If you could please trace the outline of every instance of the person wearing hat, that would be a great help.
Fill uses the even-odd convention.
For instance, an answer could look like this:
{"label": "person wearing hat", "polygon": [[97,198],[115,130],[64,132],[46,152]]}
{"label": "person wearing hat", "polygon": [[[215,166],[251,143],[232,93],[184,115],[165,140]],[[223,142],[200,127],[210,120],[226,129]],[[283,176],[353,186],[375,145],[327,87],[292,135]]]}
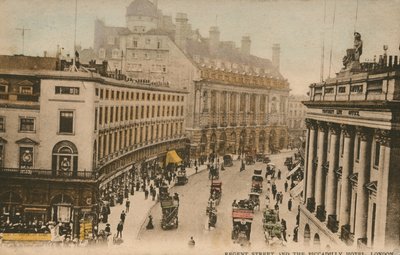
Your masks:
{"label": "person wearing hat", "polygon": [[190,237],[189,243],[188,241],[189,246],[194,247],[195,246],[195,242],[193,238],[194,237]]}
{"label": "person wearing hat", "polygon": [[111,234],[111,230],[110,225],[111,224],[107,223],[105,229],[104,229],[106,236],[109,236]]}

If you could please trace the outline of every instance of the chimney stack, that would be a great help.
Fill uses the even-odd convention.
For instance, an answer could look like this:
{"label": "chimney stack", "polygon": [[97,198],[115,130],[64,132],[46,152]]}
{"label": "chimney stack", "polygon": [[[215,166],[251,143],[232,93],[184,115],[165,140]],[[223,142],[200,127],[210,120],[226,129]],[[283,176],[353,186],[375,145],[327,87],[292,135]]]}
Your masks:
{"label": "chimney stack", "polygon": [[181,49],[185,49],[186,47],[186,43],[188,31],[188,21],[187,14],[185,13],[177,13],[175,19],[176,23],[175,42]]}
{"label": "chimney stack", "polygon": [[273,44],[272,51],[272,64],[277,70],[278,72],[280,69],[280,44]]}
{"label": "chimney stack", "polygon": [[210,27],[209,34],[209,49],[211,53],[211,54],[215,54],[217,51],[219,46],[220,40],[220,34],[219,30],[217,26],[212,26],[214,27]]}
{"label": "chimney stack", "polygon": [[241,53],[245,56],[249,56],[250,54],[251,45],[251,41],[250,36],[242,36],[241,45]]}

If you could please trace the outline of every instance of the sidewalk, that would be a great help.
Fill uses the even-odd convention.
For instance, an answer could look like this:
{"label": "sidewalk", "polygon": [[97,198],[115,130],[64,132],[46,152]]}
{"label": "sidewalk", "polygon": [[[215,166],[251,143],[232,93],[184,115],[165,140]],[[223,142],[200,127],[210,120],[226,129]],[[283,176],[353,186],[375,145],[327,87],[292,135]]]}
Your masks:
{"label": "sidewalk", "polygon": [[[139,239],[139,233],[143,226],[147,223],[147,219],[149,215],[151,210],[157,203],[157,201],[152,201],[151,195],[149,195],[147,200],[145,200],[145,196],[143,191],[135,191],[134,195],[129,195],[130,205],[129,212],[126,213],[126,217],[124,227],[122,234],[123,239],[125,243],[130,243],[134,241]],[[111,232],[111,236],[117,233],[116,229],[118,224],[120,220],[120,215],[122,211],[126,209],[125,204],[126,199],[125,198],[123,204],[117,204],[113,207],[111,207],[111,213],[109,216],[108,223],[110,224]],[[191,168],[186,168],[187,177],[189,177],[196,174],[195,170],[192,166]],[[203,164],[198,169],[198,173],[207,170],[207,164]],[[107,224],[99,223],[99,231],[105,228]],[[169,187],[172,188],[176,184],[172,181]],[[190,177],[189,182],[185,185],[190,185]]]}

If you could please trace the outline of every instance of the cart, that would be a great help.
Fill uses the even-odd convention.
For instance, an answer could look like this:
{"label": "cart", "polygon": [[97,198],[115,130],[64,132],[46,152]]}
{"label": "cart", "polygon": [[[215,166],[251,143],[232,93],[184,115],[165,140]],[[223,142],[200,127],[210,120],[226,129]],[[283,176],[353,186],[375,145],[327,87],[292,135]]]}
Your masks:
{"label": "cart", "polygon": [[188,181],[187,175],[186,174],[186,170],[179,170],[177,173],[177,185],[185,185]]}
{"label": "cart", "polygon": [[[254,174],[252,177],[252,183],[251,192],[255,192],[261,194],[263,190],[263,178],[261,174]],[[255,171],[257,171],[256,169]]]}
{"label": "cart", "polygon": [[247,206],[243,206],[249,204],[250,201],[245,201],[241,200],[238,204],[238,206],[232,208],[232,213],[233,229],[231,235],[231,237],[234,243],[239,243],[241,246],[250,245],[250,239],[251,227],[254,215],[253,208]]}
{"label": "cart", "polygon": [[231,155],[227,154],[228,155],[224,155],[223,158],[224,166],[227,167],[233,166],[233,160]]}
{"label": "cart", "polygon": [[214,200],[216,205],[219,205],[222,195],[222,182],[217,180],[213,180],[212,184],[211,185],[211,191],[210,198]]}
{"label": "cart", "polygon": [[161,227],[165,230],[167,229],[178,228],[178,220],[179,202],[179,198],[177,193],[176,192],[174,197],[170,196],[168,189],[164,187],[160,187],[160,203],[162,211]]}
{"label": "cart", "polygon": [[279,221],[277,212],[273,209],[266,209],[264,212],[263,218],[263,222],[264,234],[266,242],[270,245],[281,245],[283,244],[282,231],[282,226],[280,222]]}
{"label": "cart", "polygon": [[245,161],[247,165],[251,165],[255,164],[255,160],[253,156],[251,155],[246,155],[245,160]]}
{"label": "cart", "polygon": [[260,200],[259,198],[260,194],[256,192],[250,192],[249,195],[249,200],[253,202],[253,205],[254,211],[257,207],[257,210],[260,210]]}

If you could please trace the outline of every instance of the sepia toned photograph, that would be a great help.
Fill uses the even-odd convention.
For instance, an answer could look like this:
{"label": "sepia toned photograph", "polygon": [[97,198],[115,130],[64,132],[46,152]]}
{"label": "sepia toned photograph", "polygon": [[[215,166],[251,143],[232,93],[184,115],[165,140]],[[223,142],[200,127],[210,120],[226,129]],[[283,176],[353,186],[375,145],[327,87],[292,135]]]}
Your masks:
{"label": "sepia toned photograph", "polygon": [[0,0],[0,255],[95,254],[171,255],[190,254],[243,255],[399,255],[400,249],[400,0],[35,0]]}

